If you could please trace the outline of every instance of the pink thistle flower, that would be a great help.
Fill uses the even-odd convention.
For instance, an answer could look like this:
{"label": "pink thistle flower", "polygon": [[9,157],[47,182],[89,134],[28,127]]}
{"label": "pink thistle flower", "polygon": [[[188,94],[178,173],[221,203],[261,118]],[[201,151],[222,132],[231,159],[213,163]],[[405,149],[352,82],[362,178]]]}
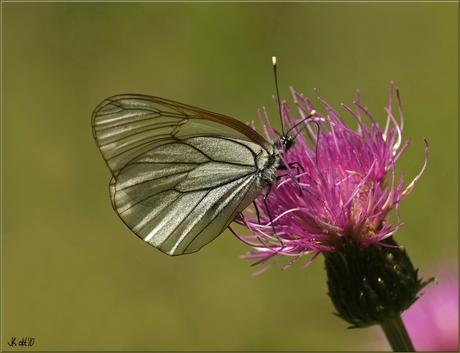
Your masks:
{"label": "pink thistle flower", "polygon": [[[269,194],[259,196],[235,221],[252,231],[249,235],[238,234],[232,227],[232,232],[243,242],[253,247],[254,251],[242,256],[251,259],[260,259],[254,265],[264,263],[273,257],[291,256],[292,260],[283,269],[290,267],[295,260],[305,255],[311,255],[311,259],[304,267],[308,265],[321,253],[342,252],[344,244],[351,243],[362,249],[374,244],[389,247],[397,247],[384,242],[390,237],[405,223],[400,221],[398,210],[399,203],[410,193],[426,167],[428,156],[428,144],[425,151],[425,162],[419,174],[405,187],[403,174],[396,181],[395,164],[409,145],[409,141],[402,142],[403,120],[402,106],[399,94],[396,89],[399,120],[392,111],[394,101],[393,87],[391,83],[389,106],[385,108],[387,119],[384,130],[361,104],[359,92],[357,92],[354,111],[346,105],[341,105],[355,120],[357,129],[350,127],[334,109],[317,92],[320,102],[326,106],[327,116],[315,112],[311,102],[301,94],[291,89],[299,115],[297,118],[286,102],[281,104],[281,113],[284,126],[291,128],[290,134],[296,137],[294,145],[280,157],[286,170],[279,170],[280,181],[273,186]],[[272,127],[264,108],[264,115],[259,113],[267,138],[273,140],[280,136]],[[396,209],[397,221],[390,220],[389,212]]]}
{"label": "pink thistle flower", "polygon": [[[404,186],[404,173],[396,180],[395,164],[409,145],[409,141],[402,142],[403,122],[402,106],[398,90],[396,91],[399,120],[393,114],[393,85],[391,83],[389,105],[385,109],[387,116],[385,128],[381,127],[361,104],[358,91],[355,103],[355,111],[345,105],[341,105],[356,121],[357,129],[351,128],[333,108],[318,94],[319,99],[326,107],[327,115],[323,116],[315,111],[311,102],[302,95],[292,90],[299,117],[298,119],[284,101],[280,107],[283,125],[289,128],[289,135],[284,144],[285,150],[280,156],[281,166],[278,170],[280,181],[273,185],[267,194],[259,196],[251,206],[235,219],[237,223],[248,228],[252,234],[247,235],[239,234],[232,228],[233,233],[241,240],[255,249],[243,257],[259,260],[253,265],[263,263],[274,257],[291,256],[292,260],[283,269],[290,267],[294,261],[305,255],[312,255],[305,268],[320,254],[324,254],[329,294],[339,316],[355,327],[365,327],[377,324],[381,325],[392,347],[397,350],[413,350],[400,315],[416,301],[418,292],[434,279],[422,282],[405,251],[396,243],[392,237],[403,224],[400,219],[398,210],[399,204],[413,189],[426,167],[428,159],[428,143],[425,150],[425,161],[421,171],[408,186]],[[259,113],[267,138],[274,141],[279,135],[272,127],[264,109],[264,117]],[[396,211],[397,221],[392,220],[390,214],[392,210]],[[291,145],[292,137],[296,142]]]}
{"label": "pink thistle flower", "polygon": [[419,351],[459,351],[458,338],[458,321],[459,317],[458,304],[458,265],[456,262],[452,264],[446,262],[443,267],[439,268],[438,284],[434,286],[429,287],[421,297],[415,302],[413,306],[402,315],[403,320],[416,349]]}

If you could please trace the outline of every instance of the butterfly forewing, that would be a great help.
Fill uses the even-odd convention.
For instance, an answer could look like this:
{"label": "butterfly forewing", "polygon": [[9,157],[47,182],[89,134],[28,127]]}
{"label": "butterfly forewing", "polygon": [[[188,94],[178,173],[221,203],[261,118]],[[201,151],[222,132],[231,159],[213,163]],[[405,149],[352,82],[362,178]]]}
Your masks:
{"label": "butterfly forewing", "polygon": [[95,110],[92,120],[93,134],[103,156],[112,172],[115,172],[124,166],[130,159],[157,144],[163,144],[164,140],[172,137],[191,136],[200,136],[208,134],[234,136],[248,139],[260,145],[265,149],[271,152],[272,146],[256,132],[249,128],[243,123],[235,119],[180,103],[156,97],[140,95],[118,95],[110,98],[102,102]]}
{"label": "butterfly forewing", "polygon": [[[197,251],[218,236],[240,212],[258,196],[267,182],[267,176],[261,178],[261,171],[276,169],[278,161],[275,147],[242,122],[225,116],[161,98],[139,95],[121,95],[107,99],[96,108],[92,118],[93,134],[97,144],[113,176],[110,185],[110,191],[113,208],[126,225],[141,238],[167,254],[178,255]],[[268,178],[276,178],[273,171]]]}

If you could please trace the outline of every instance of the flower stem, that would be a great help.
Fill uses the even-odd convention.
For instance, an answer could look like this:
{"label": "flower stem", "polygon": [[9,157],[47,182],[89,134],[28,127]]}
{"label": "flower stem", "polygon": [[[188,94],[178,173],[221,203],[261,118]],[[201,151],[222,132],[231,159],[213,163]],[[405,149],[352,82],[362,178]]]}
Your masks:
{"label": "flower stem", "polygon": [[383,330],[387,339],[388,340],[393,351],[406,351],[406,352],[410,351],[415,352],[414,348],[411,341],[401,317],[398,317],[387,321],[381,324]]}

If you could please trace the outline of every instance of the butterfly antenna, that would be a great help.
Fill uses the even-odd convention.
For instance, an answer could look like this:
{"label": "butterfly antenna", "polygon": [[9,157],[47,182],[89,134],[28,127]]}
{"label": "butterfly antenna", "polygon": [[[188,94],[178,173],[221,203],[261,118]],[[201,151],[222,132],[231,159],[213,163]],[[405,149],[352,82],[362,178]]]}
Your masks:
{"label": "butterfly antenna", "polygon": [[278,83],[277,70],[277,60],[275,56],[273,56],[272,59],[273,66],[274,72],[275,85],[276,91],[276,95],[279,107],[279,113],[281,124],[282,134],[284,137],[284,127],[283,123],[281,110],[282,108],[282,104],[280,99]]}

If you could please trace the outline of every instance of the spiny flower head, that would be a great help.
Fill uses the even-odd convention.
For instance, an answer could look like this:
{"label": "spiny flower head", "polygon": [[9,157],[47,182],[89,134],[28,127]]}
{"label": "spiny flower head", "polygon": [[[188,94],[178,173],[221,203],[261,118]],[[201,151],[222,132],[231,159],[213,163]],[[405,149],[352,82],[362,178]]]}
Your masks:
{"label": "spiny flower head", "polygon": [[[318,94],[319,100],[325,105],[327,113],[324,117],[315,111],[311,102],[302,95],[292,90],[299,115],[298,119],[286,103],[281,104],[280,109],[284,126],[290,127],[289,134],[295,138],[294,145],[287,139],[280,157],[279,182],[269,188],[269,192],[257,198],[252,206],[236,219],[237,223],[246,226],[253,234],[241,235],[232,230],[242,241],[253,247],[254,251],[243,257],[259,260],[254,264],[263,263],[275,256],[291,256],[292,260],[283,268],[287,268],[299,257],[310,254],[312,258],[305,266],[312,262],[319,254],[324,254],[329,295],[339,316],[355,327],[365,327],[377,324],[387,327],[417,300],[419,291],[432,280],[422,282],[405,251],[394,240],[392,236],[403,224],[400,220],[398,210],[399,203],[410,193],[426,167],[428,156],[428,144],[425,151],[425,162],[420,173],[405,187],[403,174],[396,180],[395,164],[407,147],[410,141],[402,142],[403,120],[401,101],[397,90],[398,121],[393,113],[393,85],[391,85],[389,106],[385,109],[387,116],[385,128],[381,127],[361,104],[358,92],[355,103],[356,111],[343,104],[342,108],[356,120],[357,128],[350,127],[332,107]],[[264,127],[267,138],[274,140],[277,134],[272,128],[264,110],[266,123]],[[397,220],[392,221],[389,213],[396,210]]]}
{"label": "spiny flower head", "polygon": [[[284,127],[290,127],[289,134],[295,138],[294,145],[280,155],[283,167],[279,170],[280,181],[273,185],[266,195],[262,195],[235,221],[251,230],[251,235],[239,234],[231,228],[240,240],[254,248],[245,258],[258,259],[256,264],[263,263],[275,256],[291,256],[292,260],[285,268],[289,267],[297,258],[306,255],[313,255],[305,267],[321,253],[335,252],[342,253],[344,245],[352,244],[362,249],[375,244],[392,248],[385,240],[393,235],[404,224],[399,220],[398,205],[411,191],[425,169],[428,157],[428,145],[425,151],[425,162],[421,171],[408,186],[404,186],[404,173],[396,180],[395,164],[409,145],[409,141],[401,141],[404,122],[400,97],[396,89],[398,119],[393,112],[394,99],[393,84],[391,84],[389,104],[385,109],[387,117],[385,127],[381,127],[361,104],[359,91],[354,102],[355,110],[343,104],[344,111],[355,120],[355,127],[350,127],[334,108],[327,103],[321,95],[317,93],[320,102],[325,106],[327,114],[323,115],[315,111],[311,101],[291,88],[298,114],[297,118],[286,102],[282,103],[280,108]],[[268,139],[275,140],[280,135],[271,127],[265,108],[259,115]],[[397,220],[392,220],[389,213],[396,209]]]}

